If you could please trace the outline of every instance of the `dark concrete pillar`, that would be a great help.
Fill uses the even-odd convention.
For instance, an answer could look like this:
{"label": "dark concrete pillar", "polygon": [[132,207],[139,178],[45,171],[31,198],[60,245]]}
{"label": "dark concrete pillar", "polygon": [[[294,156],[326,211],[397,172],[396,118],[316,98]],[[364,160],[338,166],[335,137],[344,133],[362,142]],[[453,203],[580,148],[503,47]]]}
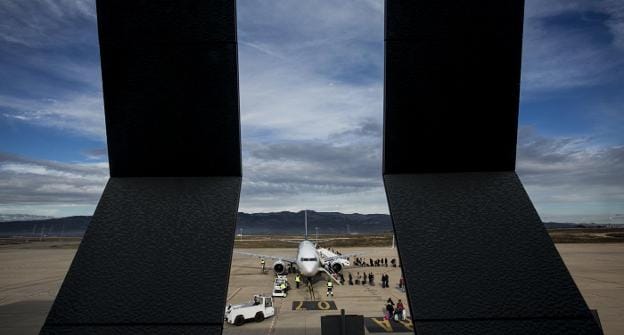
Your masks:
{"label": "dark concrete pillar", "polygon": [[553,244],[514,170],[515,164],[524,1],[520,0],[450,1],[422,0],[418,1],[388,0],[386,4],[384,132],[384,182],[402,264],[416,334],[601,334],[600,330]]}
{"label": "dark concrete pillar", "polygon": [[235,1],[98,0],[97,6],[108,146],[111,176],[92,220],[41,333],[92,333],[221,334],[241,182],[241,166]]}

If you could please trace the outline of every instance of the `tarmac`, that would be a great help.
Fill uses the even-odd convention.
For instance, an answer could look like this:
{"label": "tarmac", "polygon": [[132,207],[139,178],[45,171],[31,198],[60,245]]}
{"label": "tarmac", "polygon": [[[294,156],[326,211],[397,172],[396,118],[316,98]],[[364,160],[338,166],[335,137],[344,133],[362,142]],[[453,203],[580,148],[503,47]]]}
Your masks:
{"label": "tarmac", "polygon": [[[332,298],[326,295],[326,279],[314,284],[316,300],[312,298],[305,287],[295,289],[294,274],[288,276],[291,287],[286,298],[275,298],[276,316],[260,323],[248,322],[241,326],[225,324],[223,334],[233,335],[244,334],[321,334],[321,316],[325,315],[340,314],[340,309],[345,309],[346,314],[364,315],[365,321],[371,329],[380,330],[384,333],[413,333],[413,326],[409,320],[404,322],[383,321],[386,301],[391,298],[395,304],[400,298],[406,306],[406,294],[397,286],[401,275],[400,267],[391,267],[390,260],[398,257],[396,249],[388,248],[337,248],[342,254],[363,252],[362,258],[388,258],[388,267],[351,267],[342,271],[347,281],[349,272],[356,278],[358,272],[373,273],[375,278],[372,287],[368,282],[364,285],[334,285]],[[270,296],[272,290],[274,275],[271,266],[273,261],[267,260],[267,271],[262,273],[258,258],[234,254],[231,270],[227,302],[233,304],[248,302],[256,294],[263,293]],[[294,258],[296,251],[296,246],[290,249],[239,249],[241,251],[271,255],[276,255]],[[389,275],[390,288],[382,288],[380,278],[384,272]]]}
{"label": "tarmac", "polygon": [[[399,298],[405,302],[405,294],[397,288],[400,269],[389,267],[346,268],[345,273],[371,272],[375,274],[375,285],[343,286],[334,285],[334,298],[327,298],[324,280],[314,285],[318,301],[310,303],[311,299],[304,288],[294,289],[294,277],[289,277],[293,287],[286,298],[275,298],[276,316],[259,323],[249,322],[240,327],[224,324],[224,334],[320,334],[320,316],[340,313],[343,308],[347,314],[361,314],[367,318],[367,334],[387,333],[407,334],[410,329],[410,323],[383,322],[383,308],[386,300],[391,296],[395,304]],[[75,249],[29,248],[9,246],[1,246],[0,251],[0,334],[37,334],[41,327],[75,253]],[[597,309],[606,335],[624,334],[624,243],[614,244],[557,244],[558,249],[591,309]],[[234,254],[227,302],[234,304],[248,301],[257,293],[271,294],[273,278],[271,267],[272,261],[267,260],[267,272],[262,275],[258,258]],[[342,253],[360,251],[365,253],[364,257],[396,257],[396,250],[389,248],[339,248]],[[244,249],[249,252],[290,256],[294,255],[296,247],[286,249]],[[381,288],[379,280],[383,271],[389,274],[391,288]]]}

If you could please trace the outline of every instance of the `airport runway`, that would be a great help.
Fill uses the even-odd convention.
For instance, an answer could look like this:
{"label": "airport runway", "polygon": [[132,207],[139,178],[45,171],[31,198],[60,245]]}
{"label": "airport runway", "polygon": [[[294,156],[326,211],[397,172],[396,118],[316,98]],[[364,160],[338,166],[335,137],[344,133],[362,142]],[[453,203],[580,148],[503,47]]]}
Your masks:
{"label": "airport runway", "polygon": [[[44,320],[74,254],[75,250],[36,247],[32,249],[22,246],[2,246],[0,250],[0,334],[37,334]],[[240,327],[225,325],[224,334],[291,334],[295,330],[302,334],[320,334],[320,315],[339,313],[339,308],[344,308],[347,313],[362,314],[369,317],[381,316],[383,304],[390,295],[396,303],[398,298],[404,299],[404,294],[394,287],[399,278],[398,270],[388,267],[392,288],[382,289],[379,285],[379,275],[386,268],[368,268],[347,270],[373,272],[377,282],[375,287],[365,286],[335,286],[333,300],[337,310],[323,310],[327,305],[323,303],[314,310],[293,310],[293,302],[307,300],[305,290],[292,289],[286,299],[277,298],[276,305],[279,309],[278,316],[259,323],[248,323]],[[614,244],[561,244],[557,246],[581,291],[591,308],[598,310],[606,335],[624,334],[624,243]],[[271,293],[272,273],[260,274],[258,260],[244,256],[234,256],[227,301],[234,303],[246,302],[255,293]],[[340,252],[363,251],[372,257],[391,256],[394,251],[389,248],[343,248]],[[292,255],[295,249],[245,249],[260,253]],[[317,283],[317,292],[325,300],[325,283]],[[392,323],[392,331],[403,330],[402,326]],[[375,329],[385,332],[383,324]],[[273,263],[268,260],[267,269]]]}

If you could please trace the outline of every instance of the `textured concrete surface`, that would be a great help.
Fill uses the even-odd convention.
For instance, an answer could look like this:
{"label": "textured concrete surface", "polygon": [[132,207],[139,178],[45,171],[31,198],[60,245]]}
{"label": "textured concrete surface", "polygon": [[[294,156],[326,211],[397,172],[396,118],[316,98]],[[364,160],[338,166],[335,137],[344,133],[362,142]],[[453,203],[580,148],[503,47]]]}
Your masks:
{"label": "textured concrete surface", "polygon": [[[61,284],[62,279],[72,260],[75,250],[42,249],[34,250],[3,247],[0,251],[0,334],[37,334],[45,319],[54,298]],[[590,308],[598,310],[606,335],[624,334],[624,244],[564,244],[557,247],[587,302]],[[316,334],[320,332],[320,316],[339,312],[307,311],[292,311],[289,301],[306,297],[302,294],[293,290],[287,300],[277,300],[277,306],[281,306],[278,318],[268,319],[261,323],[250,323],[240,327],[225,325],[225,334],[243,334],[268,333],[271,328],[274,334],[287,334],[289,330],[296,330],[301,333]],[[231,303],[243,302],[256,292],[269,292],[271,275],[259,274],[257,259],[235,256],[233,260],[228,298]],[[392,295],[394,300],[401,296],[399,290],[364,287],[350,287],[336,287],[334,300],[339,308],[345,308],[348,313],[362,313],[369,316],[375,316],[381,313],[379,306],[380,300]],[[254,249],[260,253],[290,254],[291,249]],[[375,255],[382,254],[390,249],[376,248],[357,249]],[[397,272],[389,271],[391,282],[396,283]],[[319,293],[324,293],[321,284],[317,284]],[[372,268],[373,272],[377,273],[384,268]]]}
{"label": "textured concrete surface", "polygon": [[591,317],[584,302],[566,269],[523,188],[514,172],[426,174],[406,175],[385,175],[384,179],[400,252],[406,271],[407,288],[410,296],[419,299],[418,304],[412,303],[414,319],[424,320],[509,319],[563,319]]}
{"label": "textured concrete surface", "polygon": [[223,310],[214,306],[224,304],[229,268],[240,188],[240,177],[160,178],[116,178],[112,177],[107,185],[87,231],[47,320],[46,326],[116,324],[221,325]]}

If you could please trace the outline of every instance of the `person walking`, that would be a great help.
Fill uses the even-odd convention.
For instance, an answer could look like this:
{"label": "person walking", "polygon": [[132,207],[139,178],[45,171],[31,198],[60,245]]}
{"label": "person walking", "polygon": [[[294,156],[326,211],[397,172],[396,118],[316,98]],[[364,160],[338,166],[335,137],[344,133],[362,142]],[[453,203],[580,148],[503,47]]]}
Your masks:
{"label": "person walking", "polygon": [[401,300],[402,299],[399,299],[396,306],[397,313],[399,316],[400,320],[405,320],[405,311],[404,306]]}
{"label": "person walking", "polygon": [[265,262],[264,258],[261,258],[260,262],[262,271],[264,274],[265,270]]}
{"label": "person walking", "polygon": [[301,279],[300,274],[297,274],[295,278],[296,288],[298,289],[300,287]]}
{"label": "person walking", "polygon": [[330,280],[327,281],[327,296],[330,296],[330,294],[333,298],[333,283],[330,278]]}
{"label": "person walking", "polygon": [[388,303],[387,303],[386,307],[387,313],[387,315],[388,319],[392,320],[393,319],[394,311],[394,306],[392,304]]}
{"label": "person walking", "polygon": [[348,275],[349,281],[349,285],[353,285],[353,277],[351,273],[349,271]]}

